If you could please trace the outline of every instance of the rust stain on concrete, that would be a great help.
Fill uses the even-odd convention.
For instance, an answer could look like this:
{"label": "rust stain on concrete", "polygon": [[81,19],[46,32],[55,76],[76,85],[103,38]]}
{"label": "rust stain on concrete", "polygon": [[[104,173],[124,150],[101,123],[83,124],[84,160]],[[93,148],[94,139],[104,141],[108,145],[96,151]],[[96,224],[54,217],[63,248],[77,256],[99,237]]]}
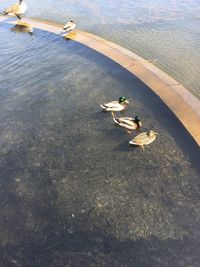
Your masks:
{"label": "rust stain on concrete", "polygon": [[[86,32],[78,30],[75,30],[76,34],[67,36],[71,39],[85,45],[90,48],[108,57],[119,64],[146,84],[172,111],[184,126],[200,147],[200,101],[194,96],[184,87],[171,77],[151,63],[130,51],[116,44],[102,38]],[[33,19],[23,19],[27,22],[30,23],[33,27],[48,31],[57,34],[61,34],[61,30],[64,25]],[[16,24],[16,21],[8,20],[8,17],[4,17],[0,16],[0,22],[4,22],[12,24]]]}

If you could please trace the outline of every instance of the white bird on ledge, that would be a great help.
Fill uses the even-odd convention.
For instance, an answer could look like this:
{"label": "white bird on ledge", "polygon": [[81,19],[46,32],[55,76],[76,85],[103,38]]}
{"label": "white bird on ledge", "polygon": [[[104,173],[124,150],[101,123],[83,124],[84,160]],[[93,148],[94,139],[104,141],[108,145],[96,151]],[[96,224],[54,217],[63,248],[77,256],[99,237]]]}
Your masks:
{"label": "white bird on ledge", "polygon": [[63,31],[68,32],[73,31],[76,27],[76,25],[73,20],[69,20],[71,21],[67,22],[63,28]]}

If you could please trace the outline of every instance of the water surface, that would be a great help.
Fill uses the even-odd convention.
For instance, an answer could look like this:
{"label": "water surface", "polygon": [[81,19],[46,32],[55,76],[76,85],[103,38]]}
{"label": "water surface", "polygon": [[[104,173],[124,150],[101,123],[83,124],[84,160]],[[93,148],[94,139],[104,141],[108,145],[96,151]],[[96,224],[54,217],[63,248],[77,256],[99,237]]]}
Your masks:
{"label": "water surface", "polygon": [[[78,28],[88,31],[115,42],[125,47],[147,59],[155,59],[155,64],[166,72],[187,88],[196,96],[200,99],[200,14],[200,0],[152,0],[135,0],[137,1],[125,0],[121,1],[117,0],[96,0],[90,1],[74,0],[70,1],[64,0],[47,0],[35,1],[25,0],[28,4],[29,8],[27,12],[28,17],[43,19],[64,23],[72,18],[77,22]],[[2,10],[9,4],[14,2],[11,0],[7,1],[3,0],[0,2]]]}
{"label": "water surface", "polygon": [[[185,130],[161,101],[140,81],[111,60],[75,42],[65,41],[59,36],[36,29],[33,37],[27,34],[10,32],[11,25],[1,23],[0,28],[0,201],[1,208],[0,225],[0,256],[3,266],[38,266],[153,266],[199,266],[200,259],[199,246],[200,223],[199,203],[200,191],[199,149]],[[110,113],[102,113],[98,105],[117,98],[123,94],[131,101],[128,109],[124,114],[133,116],[139,115],[143,124],[143,130],[154,129],[159,133],[157,140],[142,152],[139,148],[129,147],[128,142],[136,133],[128,135],[121,129],[114,126]]]}

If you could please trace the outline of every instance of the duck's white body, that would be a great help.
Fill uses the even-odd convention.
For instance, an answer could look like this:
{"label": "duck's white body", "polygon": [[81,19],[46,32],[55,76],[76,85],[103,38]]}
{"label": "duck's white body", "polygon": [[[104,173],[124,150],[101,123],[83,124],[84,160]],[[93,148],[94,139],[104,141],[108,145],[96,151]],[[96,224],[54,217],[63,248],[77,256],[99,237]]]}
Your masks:
{"label": "duck's white body", "polygon": [[139,129],[142,125],[140,121],[137,123],[136,123],[134,118],[130,117],[123,117],[117,118],[113,117],[114,122],[119,126],[128,130],[134,130]]}
{"label": "duck's white body", "polygon": [[119,111],[123,111],[126,107],[129,102],[127,100],[122,104],[123,103],[119,103],[119,101],[114,101],[104,104],[102,104],[100,105],[103,110],[107,111],[111,111],[115,112]]}
{"label": "duck's white body", "polygon": [[25,2],[23,1],[20,2],[15,4],[14,4],[7,8],[3,13],[5,15],[14,15],[21,19],[21,17],[19,16],[21,16],[26,12],[27,8],[27,6]]}
{"label": "duck's white body", "polygon": [[64,31],[68,32],[74,30],[76,28],[76,24],[72,21],[68,21],[70,22],[67,22],[63,28]]}

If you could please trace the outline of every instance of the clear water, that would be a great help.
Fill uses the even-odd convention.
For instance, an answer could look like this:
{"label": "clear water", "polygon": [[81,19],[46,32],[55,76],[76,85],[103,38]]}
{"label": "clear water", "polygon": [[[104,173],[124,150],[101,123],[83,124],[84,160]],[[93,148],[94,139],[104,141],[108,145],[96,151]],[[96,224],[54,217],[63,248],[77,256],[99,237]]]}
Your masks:
{"label": "clear water", "polygon": [[[64,41],[60,36],[37,30],[33,36],[23,33],[10,32],[11,25],[0,23],[0,197],[1,212],[0,221],[0,252],[1,266],[11,267],[16,266],[44,266],[149,266],[199,266],[200,258],[199,248],[200,226],[199,200],[200,194],[199,179],[200,175],[199,162],[200,154],[199,149],[172,114],[145,85],[118,65],[101,55],[77,43]],[[124,94],[131,102],[125,114],[133,116],[139,115],[145,129],[154,129],[159,133],[158,139],[142,152],[139,148],[129,147],[128,142],[136,133],[128,135],[121,129],[114,126],[111,115],[100,111],[99,105],[104,102],[115,99]]]}
{"label": "clear water", "polygon": [[[77,22],[78,28],[88,31],[115,42],[129,49],[147,59],[156,59],[155,64],[173,77],[187,88],[196,96],[200,98],[200,7],[200,0],[194,0],[138,0],[134,1],[130,0],[125,0],[121,1],[117,0],[95,0],[91,1],[73,0],[69,1],[65,0],[37,0],[33,1],[27,0],[29,8],[26,16],[64,23],[72,18]],[[2,0],[0,2],[2,9],[14,1],[8,1]]]}

